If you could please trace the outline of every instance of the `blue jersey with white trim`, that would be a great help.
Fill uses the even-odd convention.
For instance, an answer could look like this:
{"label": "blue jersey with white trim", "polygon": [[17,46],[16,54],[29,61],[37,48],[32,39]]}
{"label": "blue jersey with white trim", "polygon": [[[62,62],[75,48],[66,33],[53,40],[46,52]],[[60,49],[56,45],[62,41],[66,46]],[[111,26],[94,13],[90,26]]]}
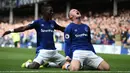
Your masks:
{"label": "blue jersey with white trim", "polygon": [[72,58],[72,53],[76,50],[89,50],[95,53],[95,51],[91,42],[90,29],[88,25],[84,24],[79,24],[71,23],[66,27],[64,37],[65,35],[65,52],[66,56],[68,56]]}
{"label": "blue jersey with white trim", "polygon": [[36,30],[37,34],[37,48],[36,52],[37,52],[41,49],[51,50],[55,50],[56,49],[54,44],[53,35],[54,29],[58,29],[56,28],[61,27],[57,25],[55,21],[52,20],[46,21],[43,19],[40,19],[33,21],[32,24],[27,25],[32,29],[34,28]]}

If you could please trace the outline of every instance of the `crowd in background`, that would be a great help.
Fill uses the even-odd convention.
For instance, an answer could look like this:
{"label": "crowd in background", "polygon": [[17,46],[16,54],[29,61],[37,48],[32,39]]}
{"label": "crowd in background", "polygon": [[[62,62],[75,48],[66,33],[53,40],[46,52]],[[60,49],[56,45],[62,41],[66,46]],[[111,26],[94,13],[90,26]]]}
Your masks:
{"label": "crowd in background", "polygon": [[[83,13],[82,22],[83,23],[88,24],[86,25],[90,26],[91,32],[91,36],[92,40],[91,40],[93,44],[99,44],[112,45],[114,44],[121,45],[121,43],[125,43],[129,44],[130,42],[130,10],[120,10],[117,16],[112,16],[110,12],[94,13],[92,11],[86,12],[88,13]],[[4,47],[4,46],[15,47],[13,46],[22,47],[26,47],[30,48],[32,47],[36,47],[36,42],[37,44],[36,38],[37,38],[35,30],[31,30],[27,31],[19,33],[13,33],[6,36],[4,38],[0,37],[0,45]],[[13,29],[17,27],[18,27],[30,24],[33,20],[33,18],[31,17],[29,17],[23,20],[16,18],[14,24],[9,24],[6,22],[0,22],[0,36],[2,36],[3,32],[7,31],[5,30]],[[65,18],[65,13],[59,13],[55,14],[53,19],[60,25],[62,26],[66,26],[72,21],[70,20]],[[57,30],[55,30],[54,37],[54,41],[59,43],[63,43],[64,41],[64,36],[63,32],[61,32]]]}
{"label": "crowd in background", "polygon": [[89,12],[89,17],[85,16],[83,18],[83,22],[88,24],[89,25],[91,29],[91,33],[92,41],[94,44],[109,44],[107,45],[115,44],[117,40],[118,41],[121,41],[122,43],[126,42],[127,38],[128,34],[127,36],[127,31],[130,30],[130,19],[129,21],[130,17],[130,11],[128,10],[123,10],[125,11],[121,10],[123,11],[119,12],[119,15],[115,16],[111,16],[110,13],[106,12],[100,14],[96,13],[95,15],[92,15],[92,12]]}

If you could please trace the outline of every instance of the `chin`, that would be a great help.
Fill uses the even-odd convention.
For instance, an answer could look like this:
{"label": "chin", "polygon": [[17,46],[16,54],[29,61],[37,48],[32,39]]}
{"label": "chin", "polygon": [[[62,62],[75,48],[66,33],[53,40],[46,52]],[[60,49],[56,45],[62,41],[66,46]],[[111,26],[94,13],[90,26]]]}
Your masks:
{"label": "chin", "polygon": [[77,16],[78,18],[82,16],[80,15]]}
{"label": "chin", "polygon": [[81,18],[81,16],[77,16],[76,18]]}

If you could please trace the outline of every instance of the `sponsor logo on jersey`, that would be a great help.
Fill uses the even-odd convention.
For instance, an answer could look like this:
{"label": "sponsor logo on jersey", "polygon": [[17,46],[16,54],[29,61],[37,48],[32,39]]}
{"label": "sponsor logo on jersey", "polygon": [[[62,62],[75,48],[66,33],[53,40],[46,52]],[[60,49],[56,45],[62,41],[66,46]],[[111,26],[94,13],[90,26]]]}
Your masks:
{"label": "sponsor logo on jersey", "polygon": [[85,37],[89,35],[84,33],[82,34],[75,34],[75,37],[84,37],[85,35]]}
{"label": "sponsor logo on jersey", "polygon": [[54,30],[50,29],[47,30],[41,29],[41,32],[54,32]]}

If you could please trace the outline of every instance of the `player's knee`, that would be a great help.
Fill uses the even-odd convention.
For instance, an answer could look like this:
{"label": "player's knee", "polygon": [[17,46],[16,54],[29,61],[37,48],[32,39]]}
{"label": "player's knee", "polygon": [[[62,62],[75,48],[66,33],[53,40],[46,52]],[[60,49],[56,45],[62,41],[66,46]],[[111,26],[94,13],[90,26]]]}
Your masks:
{"label": "player's knee", "polygon": [[79,60],[72,60],[70,66],[70,71],[78,71],[79,70],[81,65]]}
{"label": "player's knee", "polygon": [[110,66],[108,64],[104,66],[104,70],[107,71],[111,70],[110,69]]}
{"label": "player's knee", "polygon": [[38,69],[40,66],[41,65],[35,62],[34,62],[27,67],[30,69]]}
{"label": "player's knee", "polygon": [[99,65],[98,69],[101,70],[109,71],[110,69],[110,67],[108,63],[104,61]]}

